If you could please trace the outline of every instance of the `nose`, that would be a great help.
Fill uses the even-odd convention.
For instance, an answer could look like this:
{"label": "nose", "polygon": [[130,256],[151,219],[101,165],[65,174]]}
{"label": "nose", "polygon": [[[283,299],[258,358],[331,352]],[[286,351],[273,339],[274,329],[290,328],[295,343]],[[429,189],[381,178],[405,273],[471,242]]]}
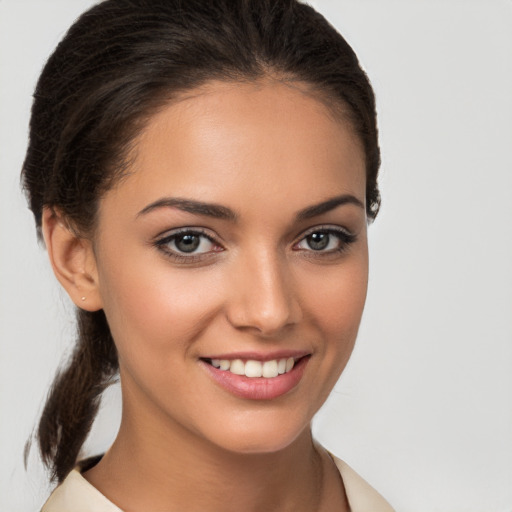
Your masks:
{"label": "nose", "polygon": [[269,254],[261,255],[239,261],[237,270],[231,277],[232,291],[227,309],[227,316],[230,323],[236,328],[254,332],[260,336],[269,337],[277,335],[281,331],[299,322],[302,318],[302,311],[299,299],[295,290],[293,276],[285,260],[281,261],[277,256]]}

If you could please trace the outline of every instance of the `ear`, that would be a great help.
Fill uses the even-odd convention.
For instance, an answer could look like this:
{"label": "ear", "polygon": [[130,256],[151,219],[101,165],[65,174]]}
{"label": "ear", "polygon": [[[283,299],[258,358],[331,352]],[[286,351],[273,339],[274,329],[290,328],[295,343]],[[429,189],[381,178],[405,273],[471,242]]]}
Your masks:
{"label": "ear", "polygon": [[96,311],[103,308],[99,288],[97,266],[92,244],[88,239],[80,237],[71,229],[63,217],[51,208],[45,207],[43,211],[42,222],[42,230],[46,247],[54,273],[60,283],[64,288],[76,306],[88,311]]}

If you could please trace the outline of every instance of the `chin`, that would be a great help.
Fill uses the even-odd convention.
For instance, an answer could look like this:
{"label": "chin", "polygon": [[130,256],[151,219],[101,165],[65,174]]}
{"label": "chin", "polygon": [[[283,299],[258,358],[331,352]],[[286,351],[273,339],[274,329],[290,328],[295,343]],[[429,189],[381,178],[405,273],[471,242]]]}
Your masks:
{"label": "chin", "polygon": [[254,418],[240,419],[227,423],[218,423],[215,431],[208,436],[213,443],[227,451],[237,454],[267,454],[280,452],[291,446],[300,438],[305,435],[310,436],[310,421],[286,421],[281,418],[262,418],[258,419]]}

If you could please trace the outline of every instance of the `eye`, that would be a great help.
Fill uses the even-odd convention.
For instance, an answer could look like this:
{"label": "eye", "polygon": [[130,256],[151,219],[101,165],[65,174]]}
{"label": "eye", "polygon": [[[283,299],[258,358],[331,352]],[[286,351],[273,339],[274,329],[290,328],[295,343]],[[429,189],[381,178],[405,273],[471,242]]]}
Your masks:
{"label": "eye", "polygon": [[192,229],[181,229],[181,230],[170,233],[155,242],[156,247],[174,258],[184,260],[192,260],[196,258],[209,253],[222,251],[222,249],[211,237],[200,230]]}
{"label": "eye", "polygon": [[298,250],[302,250],[320,253],[330,253],[341,252],[347,249],[349,245],[356,240],[356,236],[340,228],[328,227],[324,228],[315,228],[306,233],[306,235],[294,246]]}
{"label": "eye", "polygon": [[169,243],[172,249],[184,253],[207,252],[212,249],[213,243],[203,235],[192,233],[175,235],[174,237]]}

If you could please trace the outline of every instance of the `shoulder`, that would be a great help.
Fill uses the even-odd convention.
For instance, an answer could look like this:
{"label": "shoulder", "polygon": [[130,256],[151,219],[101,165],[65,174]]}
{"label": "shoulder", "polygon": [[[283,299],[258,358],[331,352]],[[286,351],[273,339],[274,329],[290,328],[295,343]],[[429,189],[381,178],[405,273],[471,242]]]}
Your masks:
{"label": "shoulder", "polygon": [[395,512],[389,504],[381,495],[345,462],[331,454],[330,454],[341,475],[348,501],[352,512]]}
{"label": "shoulder", "polygon": [[41,512],[123,512],[119,508],[112,503],[83,477],[80,472],[80,468],[78,467],[71,471],[64,481],[56,488],[42,508]]}

